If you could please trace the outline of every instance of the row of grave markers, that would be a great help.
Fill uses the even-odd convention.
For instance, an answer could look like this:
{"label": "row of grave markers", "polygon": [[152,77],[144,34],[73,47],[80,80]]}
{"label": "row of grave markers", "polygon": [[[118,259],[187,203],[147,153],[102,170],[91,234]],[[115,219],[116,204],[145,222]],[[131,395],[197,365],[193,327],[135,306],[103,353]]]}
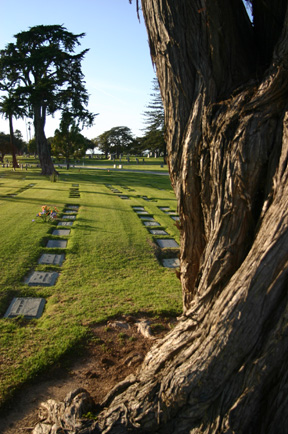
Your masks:
{"label": "row of grave markers", "polygon": [[[168,236],[169,234],[163,229],[156,229],[152,227],[162,226],[146,211],[144,207],[140,206],[132,206],[132,208],[136,213],[150,233],[155,236]],[[157,245],[162,249],[179,249],[179,245],[174,239],[168,238],[155,238]],[[178,257],[173,257],[171,258],[163,258],[162,261],[163,266],[169,268],[177,268],[181,265]],[[172,211],[169,207],[159,207],[160,210],[167,213],[171,213],[174,219],[178,217],[176,212]]]}
{"label": "row of grave markers", "polygon": [[21,188],[17,190],[13,193],[10,193],[6,194],[6,197],[15,197],[19,194],[26,190],[31,188],[35,186],[35,184],[33,183],[30,184]]}
{"label": "row of grave markers", "polygon": [[[144,207],[140,206],[132,206],[132,208],[143,222],[144,226],[146,226],[150,233],[157,236],[166,235],[170,235],[162,229],[150,229],[150,227],[157,226],[162,226],[151,216],[149,214]],[[166,239],[156,239],[156,242],[161,249],[179,249],[179,245],[177,243],[174,239]],[[162,258],[162,266],[169,268],[177,268],[181,265],[178,257],[173,257],[171,258]],[[171,210],[170,207],[159,207],[159,209],[170,216],[174,221],[179,221],[179,217],[176,211]],[[119,189],[114,187],[110,184],[105,184],[113,193],[118,195],[119,198],[128,200],[129,196],[123,194]],[[154,201],[156,200],[147,197],[146,195],[140,197],[146,201]],[[136,191],[123,186],[121,188],[132,191]]]}
{"label": "row of grave markers", "polygon": [[[27,319],[39,318],[42,314],[45,306],[46,300],[42,298],[24,297],[19,297],[13,299],[9,307],[4,316],[4,318],[11,318],[22,315]],[[66,227],[71,227],[73,224],[79,209],[79,205],[70,204],[64,207],[62,218],[60,219],[64,221],[59,221],[56,229],[53,230],[52,235],[60,237],[69,236],[72,231]],[[59,276],[59,273],[55,271],[37,271],[33,270],[24,282],[30,286],[54,286]],[[46,252],[41,255],[38,261],[38,265],[57,266],[61,267],[65,259],[65,253],[57,253],[57,254]],[[56,248],[63,249],[67,247],[68,239],[50,239],[45,247],[48,249],[52,249]],[[73,191],[80,186],[76,185],[72,185]]]}

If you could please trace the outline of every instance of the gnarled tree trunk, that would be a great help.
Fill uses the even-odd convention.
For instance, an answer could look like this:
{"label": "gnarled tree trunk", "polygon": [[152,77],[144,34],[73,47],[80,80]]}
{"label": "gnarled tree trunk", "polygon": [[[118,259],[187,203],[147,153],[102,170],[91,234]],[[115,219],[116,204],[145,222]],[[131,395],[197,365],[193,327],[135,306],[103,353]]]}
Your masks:
{"label": "gnarled tree trunk", "polygon": [[181,264],[180,275],[183,291],[183,316],[175,328],[148,353],[138,375],[128,378],[111,393],[103,404],[103,409],[90,432],[99,433],[220,433],[287,433],[288,421],[288,329],[287,325],[288,309],[288,116],[287,108],[288,82],[287,66],[288,32],[287,1],[258,0],[254,2],[255,24],[253,29],[241,0],[141,0],[147,29],[152,58],[156,66],[165,110],[170,176],[177,197],[181,232]]}

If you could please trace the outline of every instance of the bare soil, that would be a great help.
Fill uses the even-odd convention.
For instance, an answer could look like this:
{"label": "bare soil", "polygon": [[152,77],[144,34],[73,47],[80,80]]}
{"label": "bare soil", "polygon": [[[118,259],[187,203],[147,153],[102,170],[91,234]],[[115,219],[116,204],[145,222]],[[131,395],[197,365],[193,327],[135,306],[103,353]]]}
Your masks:
{"label": "bare soil", "polygon": [[139,332],[135,318],[123,317],[105,324],[90,326],[91,336],[81,356],[69,360],[68,366],[62,363],[56,366],[43,376],[40,377],[31,384],[25,385],[17,395],[5,414],[0,416],[0,434],[8,434],[31,433],[34,428],[39,421],[38,412],[41,402],[51,399],[62,402],[68,393],[80,387],[85,388],[97,404],[101,403],[107,393],[120,381],[130,374],[137,371],[150,347],[155,343],[155,339],[163,337],[173,326],[176,320],[170,318],[150,319],[151,329],[154,339],[145,337]]}

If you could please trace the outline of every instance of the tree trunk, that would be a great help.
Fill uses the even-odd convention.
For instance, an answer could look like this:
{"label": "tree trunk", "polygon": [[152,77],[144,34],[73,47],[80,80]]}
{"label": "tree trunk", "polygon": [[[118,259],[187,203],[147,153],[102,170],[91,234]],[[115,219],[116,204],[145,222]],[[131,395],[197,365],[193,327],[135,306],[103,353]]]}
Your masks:
{"label": "tree trunk", "polygon": [[[147,28],[152,59],[156,66],[164,105],[169,171],[178,202],[181,236],[181,262],[180,275],[183,291],[183,315],[174,329],[151,349],[137,375],[129,377],[108,395],[91,433],[129,433],[198,434],[202,433],[285,434],[288,426],[288,324],[288,205],[288,118],[287,103],[288,89],[287,70],[288,32],[287,1],[257,1],[255,12],[262,14],[264,6],[271,5],[278,27],[274,32],[269,26],[269,19],[261,20],[261,29],[266,26],[268,31],[262,37],[257,26],[257,18],[252,28],[241,0],[142,0],[142,7]],[[262,55],[257,45],[265,40],[267,33],[274,42],[273,50]]]}
{"label": "tree trunk", "polygon": [[10,145],[12,157],[13,167],[14,169],[19,168],[16,157],[16,153],[14,141],[13,121],[12,115],[9,115],[9,122],[10,140]]}
{"label": "tree trunk", "polygon": [[35,136],[37,147],[37,152],[39,157],[41,169],[42,169],[41,174],[50,176],[54,173],[56,173],[51,156],[49,145],[45,135],[44,129],[46,120],[46,115],[45,108],[40,104],[34,107],[34,120]]}
{"label": "tree trunk", "polygon": [[66,156],[66,169],[69,170],[70,166],[70,161],[69,156],[70,155]]}

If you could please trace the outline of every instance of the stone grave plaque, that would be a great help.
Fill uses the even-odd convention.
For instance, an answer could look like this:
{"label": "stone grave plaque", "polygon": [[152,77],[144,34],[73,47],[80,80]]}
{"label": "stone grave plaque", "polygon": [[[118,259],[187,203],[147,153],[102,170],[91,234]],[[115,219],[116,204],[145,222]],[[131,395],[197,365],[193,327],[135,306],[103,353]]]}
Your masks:
{"label": "stone grave plaque", "polygon": [[168,234],[165,230],[159,229],[150,229],[149,232],[154,235],[168,235]]}
{"label": "stone grave plaque", "polygon": [[64,219],[75,220],[76,218],[76,216],[74,215],[63,215],[62,218]]}
{"label": "stone grave plaque", "polygon": [[65,214],[74,214],[78,212],[76,210],[66,209],[63,211]]}
{"label": "stone grave plaque", "polygon": [[57,230],[54,230],[52,234],[52,235],[57,236],[69,236],[71,231],[70,229],[62,229]]}
{"label": "stone grave plaque", "polygon": [[144,211],[144,207],[140,206],[133,206],[133,208],[132,206],[133,210]]}
{"label": "stone grave plaque", "polygon": [[138,217],[142,220],[151,221],[155,221],[153,217],[140,216]]}
{"label": "stone grave plaque", "polygon": [[141,215],[147,215],[150,214],[146,211],[136,211],[136,214]]}
{"label": "stone grave plaque", "polygon": [[26,283],[31,286],[53,286],[56,282],[57,279],[59,275],[59,273],[55,272],[42,272],[34,271],[27,279],[25,283]]}
{"label": "stone grave plaque", "polygon": [[72,226],[73,224],[73,222],[67,221],[63,222],[59,222],[57,226]]}
{"label": "stone grave plaque", "polygon": [[160,226],[160,223],[159,223],[155,221],[145,221],[142,223],[146,226]]}
{"label": "stone grave plaque", "polygon": [[174,211],[168,211],[166,212],[167,214],[173,216],[171,215],[178,216],[178,213]]}
{"label": "stone grave plaque", "polygon": [[48,240],[48,242],[46,246],[48,248],[66,248],[67,246],[67,240]]}
{"label": "stone grave plaque", "polygon": [[125,195],[120,195],[119,197],[124,200],[127,199],[129,199],[129,197]]}
{"label": "stone grave plaque", "polygon": [[170,207],[159,207],[160,210],[164,212],[170,211]]}
{"label": "stone grave plaque", "polygon": [[79,184],[72,184],[72,187],[79,187]]}
{"label": "stone grave plaque", "polygon": [[172,219],[176,221],[179,221],[180,219],[180,217],[178,216],[171,216]]}
{"label": "stone grave plaque", "polygon": [[79,207],[78,205],[67,205],[67,207],[65,208],[72,210],[78,211]]}
{"label": "stone grave plaque", "polygon": [[175,240],[171,239],[157,239],[156,241],[160,248],[179,248],[179,246],[177,242]]}
{"label": "stone grave plaque", "polygon": [[45,253],[44,255],[43,253],[38,262],[39,264],[48,265],[56,265],[61,266],[65,258],[65,255],[63,254],[53,254]]}
{"label": "stone grave plaque", "polygon": [[164,267],[171,268],[176,268],[180,266],[180,262],[179,258],[164,258],[162,262]]}
{"label": "stone grave plaque", "polygon": [[34,319],[34,318],[38,319],[42,315],[46,301],[45,299],[41,298],[34,298],[28,297],[26,298],[14,298],[4,316],[4,317],[8,318],[12,318],[22,314],[26,319]]}

